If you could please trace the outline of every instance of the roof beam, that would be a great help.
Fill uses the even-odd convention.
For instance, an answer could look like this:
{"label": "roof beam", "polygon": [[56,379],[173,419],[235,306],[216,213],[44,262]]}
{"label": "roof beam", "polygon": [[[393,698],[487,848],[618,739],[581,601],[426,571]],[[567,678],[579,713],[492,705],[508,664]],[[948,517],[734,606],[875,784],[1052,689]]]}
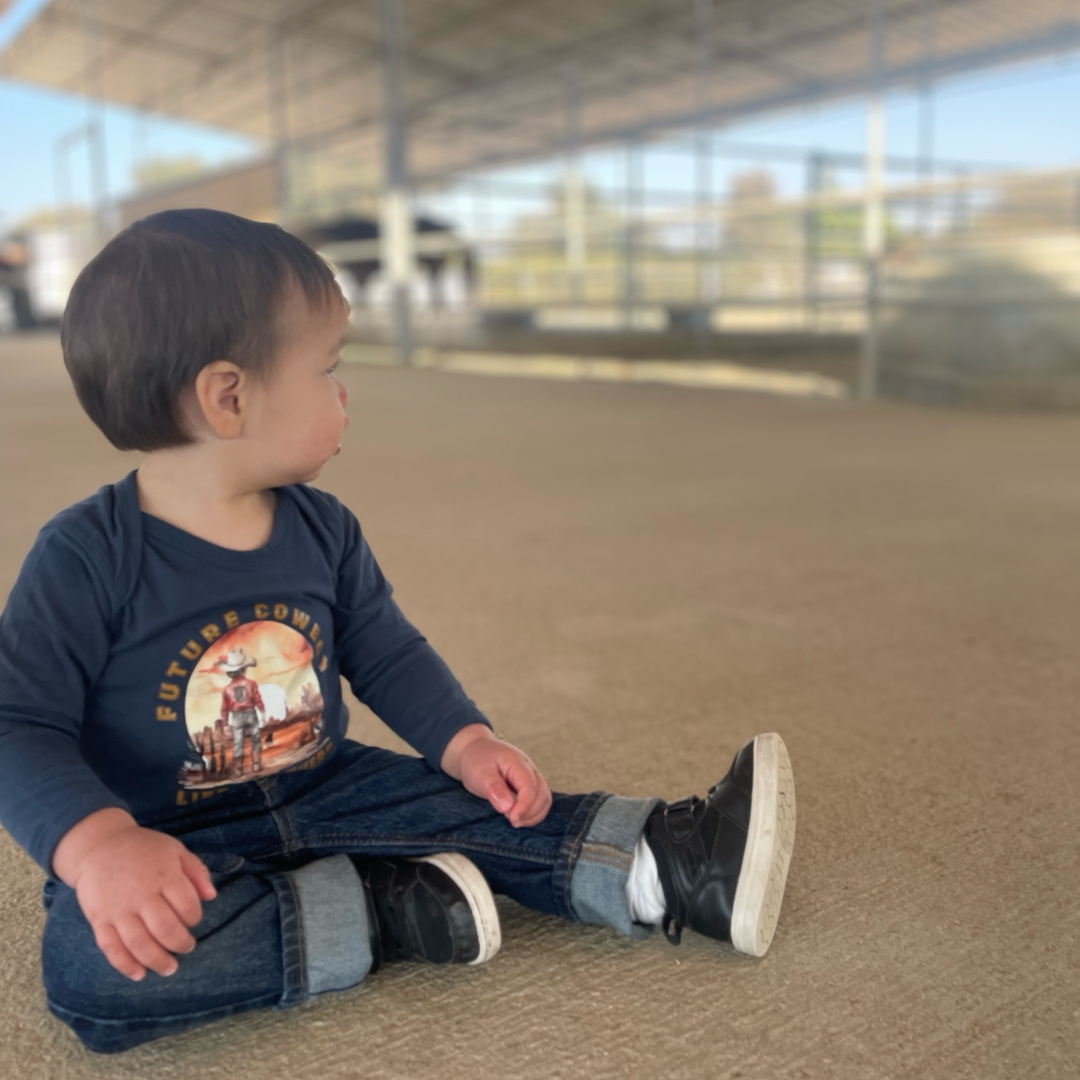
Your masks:
{"label": "roof beam", "polygon": [[[447,91],[412,105],[409,110],[408,120],[410,124],[448,105],[482,91],[489,94],[498,87],[520,82],[523,75],[539,74],[551,69],[551,61],[564,61],[566,54],[564,49],[552,48],[545,51],[526,68],[509,66],[494,74]],[[379,121],[378,113],[370,110],[328,132],[320,133],[299,141],[306,144],[322,142],[348,133],[352,129],[363,129]],[[587,66],[591,50],[611,45],[611,34],[595,35],[574,51],[574,55]],[[651,14],[629,27],[624,25],[615,36],[648,29],[656,29],[661,21],[671,19],[671,13]],[[850,29],[865,27],[862,17],[854,20],[848,18],[838,25],[834,24],[819,31],[813,38],[828,40]],[[824,84],[803,78],[797,86],[797,92],[804,94],[819,93]],[[804,46],[808,40],[806,33],[789,37],[780,44],[781,49],[793,45]],[[728,46],[721,55],[743,62],[753,59],[739,54],[736,46]],[[546,95],[553,101],[560,91],[554,85]],[[922,11],[921,0],[915,0],[910,7]],[[520,125],[520,117],[500,123]],[[798,0],[789,0],[785,7],[796,6]],[[591,141],[592,133],[584,132],[585,142]],[[944,0],[944,2],[958,4],[964,0]]]}
{"label": "roof beam", "polygon": [[[99,77],[103,77],[106,70],[134,48],[152,43],[156,45],[161,42],[156,33],[195,5],[200,0],[171,0],[153,13],[139,28],[125,31],[95,18],[98,29],[107,29],[116,36],[116,40],[106,49],[98,61]],[[82,75],[74,75],[63,84],[65,89],[76,91],[82,84]],[[190,54],[196,51],[187,46],[184,51]],[[207,56],[200,49],[196,55]],[[76,20],[72,14],[72,22]]]}
{"label": "roof beam", "polygon": [[[989,48],[931,64],[919,63],[884,69],[881,74],[883,86],[918,84],[921,80],[947,77],[968,70],[973,66],[995,66],[1060,51],[1080,49],[1080,24],[1069,22],[1049,32],[1030,36],[1018,42]],[[805,104],[805,98],[800,91],[787,90],[773,95],[765,95],[751,101],[631,125],[612,125],[590,133],[588,141],[594,146],[616,144],[636,139],[655,137],[672,129],[704,124],[719,126],[730,121]],[[496,152],[476,157],[455,167],[414,174],[414,183],[430,183],[462,172],[511,164],[548,156],[557,148],[552,141],[524,157],[519,153]],[[831,85],[824,100],[849,96],[867,91],[869,84],[866,74]]]}
{"label": "roof beam", "polygon": [[[559,44],[532,56],[526,66],[516,62],[509,63],[493,73],[460,78],[434,96],[409,106],[409,120],[415,115],[423,115],[428,106],[444,104],[478,92],[521,81],[523,77],[539,74],[561,67],[567,56],[567,45]],[[631,23],[625,23],[614,31],[608,30],[591,35],[572,47],[573,56],[587,63],[590,55],[608,48],[620,38],[636,35],[646,30],[658,30],[667,22],[677,21],[669,11],[653,12]],[[315,79],[315,85],[332,85],[340,78],[353,74],[359,57],[349,57],[330,71]],[[360,126],[380,119],[381,115],[376,109],[357,117],[348,123]],[[251,112],[242,107],[226,115],[236,123]],[[310,88],[312,80],[297,85],[298,92]],[[425,59],[407,52],[407,57],[423,64]],[[787,6],[793,6],[799,0],[788,0]],[[344,125],[336,131],[346,131],[349,125]]]}

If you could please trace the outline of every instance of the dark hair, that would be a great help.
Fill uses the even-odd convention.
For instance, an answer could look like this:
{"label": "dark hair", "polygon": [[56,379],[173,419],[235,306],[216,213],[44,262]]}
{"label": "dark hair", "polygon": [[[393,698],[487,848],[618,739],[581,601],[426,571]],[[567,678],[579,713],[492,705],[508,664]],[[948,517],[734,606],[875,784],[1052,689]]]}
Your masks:
{"label": "dark hair", "polygon": [[270,374],[281,343],[283,302],[292,286],[299,286],[309,304],[327,305],[337,288],[332,268],[304,242],[275,225],[207,209],[164,211],[138,221],[114,237],[80,273],[72,289],[63,318],[61,340],[65,363],[82,407],[116,448],[149,451],[193,443],[182,419],[181,396],[206,364],[227,359],[262,379]]}

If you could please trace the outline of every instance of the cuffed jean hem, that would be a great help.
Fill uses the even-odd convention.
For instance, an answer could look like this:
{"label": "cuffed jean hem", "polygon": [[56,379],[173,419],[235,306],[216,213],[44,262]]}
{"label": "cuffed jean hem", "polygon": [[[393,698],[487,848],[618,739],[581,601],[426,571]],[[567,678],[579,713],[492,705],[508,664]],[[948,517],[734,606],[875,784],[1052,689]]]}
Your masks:
{"label": "cuffed jean hem", "polygon": [[369,918],[364,886],[350,857],[343,854],[316,860],[296,870],[275,876],[274,883],[279,905],[284,962],[284,992],[281,1005],[287,1007],[321,993],[349,988],[361,982],[373,966]]}
{"label": "cuffed jean hem", "polygon": [[[48,985],[63,978],[47,980],[47,1005],[51,1013],[70,1027],[87,1048],[97,1053],[116,1053],[167,1035],[178,1033],[257,1008],[288,1008],[327,991],[347,989],[362,981],[372,967],[368,909],[363,885],[351,859],[343,854],[314,861],[293,870],[237,877],[244,860],[236,856],[205,856],[206,863],[221,866],[211,875],[222,896],[239,889],[211,940],[201,944],[193,958],[181,957],[181,973],[166,980],[148,973],[149,985],[131,984],[110,970],[106,974],[117,984],[110,1001],[95,1001],[92,996],[71,996],[71,987]],[[213,961],[208,949],[228,950],[280,953],[281,963],[262,964],[249,994],[205,1008],[182,1008],[197,997],[179,984],[190,962]],[[253,914],[256,902],[270,907],[256,922],[255,933],[223,941],[243,920]],[[98,1004],[116,1009],[121,998],[132,1007],[119,1017],[96,1015]],[[161,1008],[161,996],[175,992],[177,1009]],[[216,987],[232,978],[225,967],[217,974]],[[98,967],[106,963],[94,949],[91,959]],[[205,971],[188,977],[205,980],[214,977]],[[73,897],[65,894],[64,903],[74,904]],[[268,915],[276,908],[276,920]],[[141,1003],[137,997],[149,993]]]}
{"label": "cuffed jean hem", "polygon": [[574,850],[570,854],[567,879],[564,888],[570,915],[581,922],[608,925],[625,935],[637,938],[648,937],[654,928],[633,922],[626,893],[626,887],[636,845],[649,815],[662,800],[633,798],[593,793],[579,809],[580,819],[566,836]]}

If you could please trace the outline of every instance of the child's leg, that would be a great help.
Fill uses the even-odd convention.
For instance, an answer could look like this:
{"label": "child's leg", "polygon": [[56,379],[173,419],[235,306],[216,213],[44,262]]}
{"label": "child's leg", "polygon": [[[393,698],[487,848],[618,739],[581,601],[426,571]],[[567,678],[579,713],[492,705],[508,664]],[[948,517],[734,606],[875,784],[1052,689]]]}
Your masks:
{"label": "child's leg", "polygon": [[727,773],[702,800],[692,796],[667,806],[658,799],[635,799],[603,794],[555,795],[549,816],[537,826],[515,829],[485,801],[468,794],[460,784],[418,760],[346,741],[316,783],[287,776],[267,795],[281,800],[274,814],[284,839],[301,849],[324,855],[344,851],[354,854],[409,856],[441,850],[461,851],[477,864],[493,889],[531,907],[580,921],[604,924],[633,936],[646,935],[659,916],[669,940],[678,944],[682,927],[733,944],[738,951],[762,957],[771,943],[784,892],[795,832],[794,783],[786,747],[778,734],[757,735],[740,749]]}
{"label": "child's leg", "polygon": [[42,962],[49,1007],[91,1049],[109,1053],[258,1007],[287,1007],[323,992],[348,988],[362,981],[373,967],[372,918],[361,879],[368,865],[349,856],[422,856],[444,851],[462,851],[480,868],[492,888],[540,910],[633,932],[624,887],[635,843],[654,800],[632,800],[603,795],[555,796],[552,811],[541,825],[515,830],[487,802],[469,795],[456,780],[430,769],[422,760],[346,742],[323,771],[264,777],[251,790],[264,793],[264,812],[223,821],[212,809],[158,826],[170,829],[208,864],[218,891],[195,930],[196,949],[179,958],[178,972],[166,978],[151,972],[135,983],[113,970],[98,949],[72,889],[51,881]]}
{"label": "child's leg", "polygon": [[[326,765],[318,771],[275,775],[259,780],[277,829],[277,847],[245,851],[251,857],[323,857],[335,854],[412,857],[443,851],[460,851],[478,866],[493,890],[532,908],[574,920],[609,925],[625,934],[644,935],[650,931],[632,921],[625,888],[636,845],[649,815],[661,800],[627,798],[596,792],[585,795],[554,794],[550,814],[537,826],[516,829],[485,800],[469,794],[458,781],[429,767],[423,760],[345,741]],[[219,844],[217,828],[175,834],[199,855]]]}
{"label": "child's leg", "polygon": [[372,866],[363,857],[413,857],[448,851],[464,853],[481,871],[493,889],[535,909],[641,936],[651,929],[635,921],[627,886],[640,840],[650,849],[663,890],[658,902],[678,935],[682,925],[722,940],[746,939],[736,948],[759,955],[767,948],[779,910],[794,832],[794,794],[786,752],[778,736],[760,736],[742,748],[727,775],[704,800],[687,799],[668,807],[657,799],[555,794],[548,817],[535,827],[515,829],[487,803],[421,760],[346,741],[323,769],[264,777],[251,786],[263,813],[217,821],[212,810],[161,824],[204,859],[214,875],[219,897],[207,904],[195,935],[199,943],[169,979],[149,973],[139,984],[128,981],[105,962],[70,888],[55,884],[42,955],[49,1007],[93,1050],[113,1051],[259,1006],[286,1007],[321,992],[354,986],[373,966],[372,920],[358,869]]}
{"label": "child's leg", "polygon": [[47,920],[42,947],[43,973],[49,1009],[72,1028],[87,1047],[98,1052],[113,1052],[257,1007],[288,1007],[321,992],[349,987],[361,981],[373,964],[364,891],[356,869],[347,855],[318,861],[287,871],[246,861],[241,856],[221,853],[204,855],[217,889],[218,897],[203,906],[203,919],[193,931],[198,943],[191,953],[180,957],[177,973],[165,978],[150,971],[137,983],[113,970],[97,946],[72,889],[52,880],[46,887]]}

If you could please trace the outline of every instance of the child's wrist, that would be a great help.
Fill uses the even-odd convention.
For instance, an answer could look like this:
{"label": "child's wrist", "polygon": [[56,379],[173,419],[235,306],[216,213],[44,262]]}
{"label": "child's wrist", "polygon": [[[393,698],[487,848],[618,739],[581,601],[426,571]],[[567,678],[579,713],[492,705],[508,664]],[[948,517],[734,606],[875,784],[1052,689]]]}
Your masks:
{"label": "child's wrist", "polygon": [[55,848],[52,860],[52,868],[54,875],[73,889],[76,885],[88,859],[97,848],[117,834],[127,829],[138,826],[136,821],[127,811],[117,807],[107,807],[92,813],[75,824],[61,839]]}
{"label": "child's wrist", "polygon": [[458,730],[448,743],[443,753],[440,763],[441,770],[456,779],[461,780],[460,769],[461,757],[468,746],[479,740],[496,738],[491,728],[485,724],[475,723],[466,726]]}

